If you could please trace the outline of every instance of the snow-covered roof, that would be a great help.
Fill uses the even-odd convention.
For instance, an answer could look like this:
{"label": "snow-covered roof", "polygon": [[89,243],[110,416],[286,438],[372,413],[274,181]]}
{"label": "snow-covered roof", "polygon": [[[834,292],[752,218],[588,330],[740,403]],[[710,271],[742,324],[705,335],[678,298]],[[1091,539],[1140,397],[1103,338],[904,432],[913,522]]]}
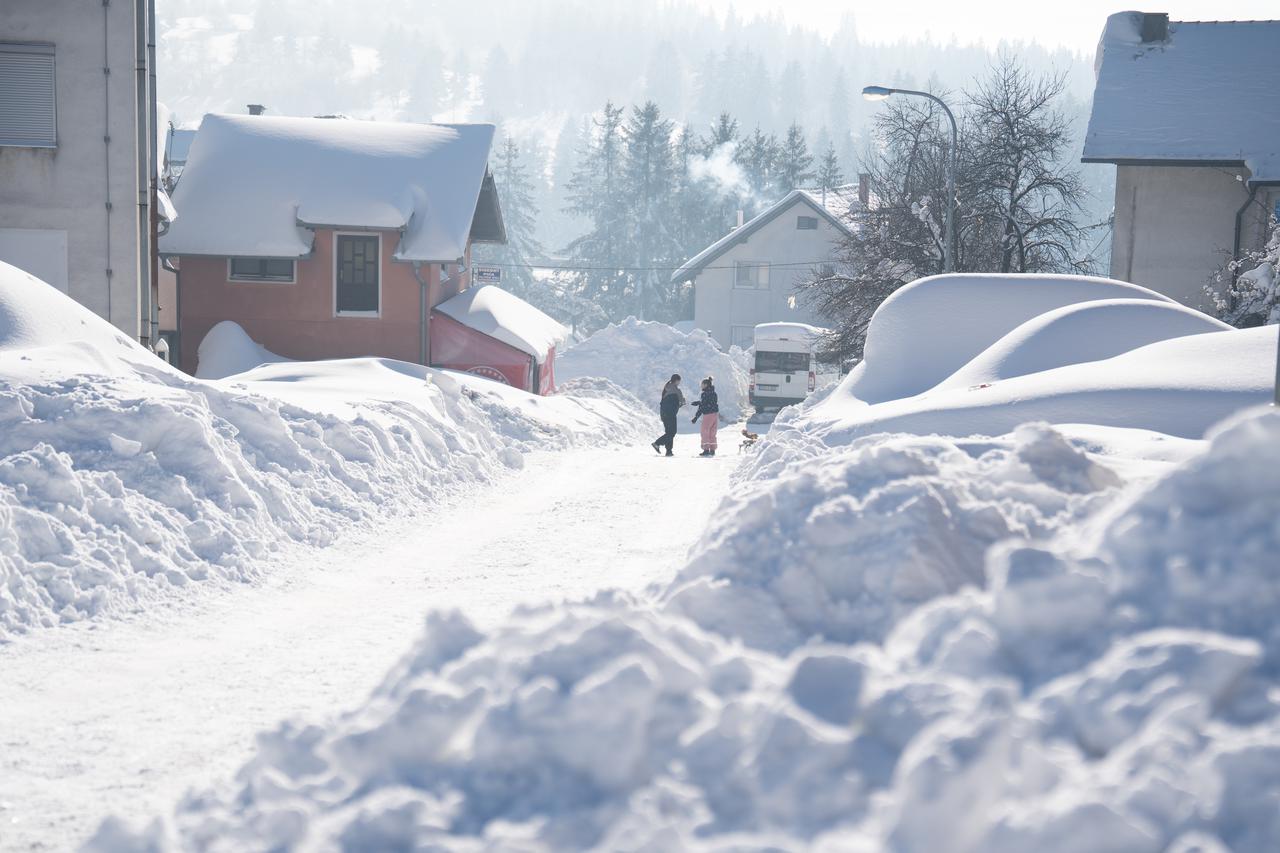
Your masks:
{"label": "snow-covered roof", "polygon": [[311,253],[313,236],[308,226],[376,228],[403,231],[394,258],[409,261],[453,261],[465,255],[495,128],[491,125],[437,125],[302,118],[211,114],[204,117],[173,199],[182,216],[160,240],[161,253],[230,256],[301,257]]}
{"label": "snow-covered roof", "polygon": [[809,191],[798,189],[792,191],[776,203],[740,227],[736,228],[690,259],[672,275],[671,282],[680,282],[693,278],[714,261],[735,246],[749,239],[751,235],[765,226],[797,204],[805,204],[845,235],[850,233],[849,225],[825,206]]}
{"label": "snow-covered roof", "polygon": [[[1097,82],[1083,156],[1085,162],[1121,162],[1242,164],[1249,169],[1251,182],[1280,182],[1280,90],[1275,73],[1276,45],[1280,43],[1280,21],[1198,22],[1169,22],[1164,34],[1161,21],[1139,12],[1120,12],[1109,17],[1100,42],[1096,62]],[[1148,41],[1143,39],[1145,22]]]}
{"label": "snow-covered roof", "polygon": [[558,322],[527,302],[495,285],[484,285],[464,290],[456,296],[436,306],[435,310],[479,332],[509,345],[536,358],[539,363],[543,362],[551,349],[560,345],[568,338],[568,330]]}

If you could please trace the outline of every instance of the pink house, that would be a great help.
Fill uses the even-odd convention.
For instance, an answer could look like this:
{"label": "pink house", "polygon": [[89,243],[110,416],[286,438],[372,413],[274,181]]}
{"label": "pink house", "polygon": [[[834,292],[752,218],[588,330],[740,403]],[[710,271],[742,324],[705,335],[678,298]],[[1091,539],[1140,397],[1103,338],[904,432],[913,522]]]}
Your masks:
{"label": "pink house", "polygon": [[[254,340],[281,356],[301,360],[369,356],[454,366],[433,357],[431,310],[470,287],[470,246],[476,242],[505,242],[501,211],[487,162],[494,131],[493,125],[432,125],[289,117],[206,115],[173,196],[178,215],[160,241],[160,252],[177,270],[178,365],[189,372],[198,370],[198,347],[209,329],[225,319],[239,323]],[[490,337],[473,329],[472,348],[490,345]]]}

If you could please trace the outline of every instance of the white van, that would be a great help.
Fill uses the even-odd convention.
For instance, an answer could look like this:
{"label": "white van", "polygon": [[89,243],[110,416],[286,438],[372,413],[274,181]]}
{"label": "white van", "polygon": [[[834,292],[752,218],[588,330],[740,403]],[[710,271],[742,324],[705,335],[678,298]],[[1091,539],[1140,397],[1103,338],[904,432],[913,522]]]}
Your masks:
{"label": "white van", "polygon": [[778,410],[786,406],[801,402],[814,390],[816,382],[816,342],[825,330],[807,324],[786,322],[773,322],[756,325],[754,331],[754,365],[750,372],[749,402],[759,411]]}

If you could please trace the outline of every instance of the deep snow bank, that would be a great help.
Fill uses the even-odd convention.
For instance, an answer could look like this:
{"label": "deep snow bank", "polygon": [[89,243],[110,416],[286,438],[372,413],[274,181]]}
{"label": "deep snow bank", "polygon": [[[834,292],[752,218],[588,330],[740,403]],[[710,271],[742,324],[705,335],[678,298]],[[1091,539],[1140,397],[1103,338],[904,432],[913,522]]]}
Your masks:
{"label": "deep snow bank", "polygon": [[[705,330],[694,330],[686,334],[666,324],[630,319],[608,326],[556,357],[556,381],[585,377],[604,377],[636,396],[656,413],[662,388],[672,373],[680,373],[685,396],[691,404],[697,399],[700,379],[713,376],[717,390],[722,422],[735,423],[745,416],[748,403],[747,374],[731,356],[721,351]],[[692,413],[687,407],[678,422],[682,430],[697,429],[688,423]]]}
{"label": "deep snow bank", "polygon": [[0,640],[35,626],[140,608],[193,581],[253,578],[263,555],[289,544],[325,544],[343,532],[395,513],[413,511],[519,464],[523,450],[632,438],[640,414],[624,392],[595,388],[590,397],[532,398],[412,365],[373,359],[322,363],[269,365],[220,383],[199,382],[174,370],[58,291],[6,265],[0,265],[0,505]]}
{"label": "deep snow bank", "polygon": [[[1114,473],[1044,425],[987,444],[907,437],[830,452],[831,476],[802,465],[762,475],[748,504],[771,496],[770,518],[785,512],[776,543],[753,510],[729,514],[658,608],[608,596],[586,605],[525,611],[487,634],[450,615],[433,615],[422,638],[364,706],[325,725],[284,727],[268,736],[232,786],[186,799],[171,816],[140,832],[109,821],[93,843],[98,850],[383,847],[572,849],[793,848],[875,851],[1272,850],[1280,837],[1274,804],[1280,796],[1280,634],[1274,624],[1280,584],[1273,555],[1280,551],[1280,413],[1265,410],[1224,426],[1203,453],[1144,486],[1117,493]],[[903,547],[898,569],[937,565],[955,530],[965,542],[1014,534],[949,582],[874,585],[866,575],[891,555],[860,533],[879,521]],[[704,593],[748,623],[759,614],[783,632],[743,646],[724,635],[724,613],[688,605],[687,589],[712,567],[723,577]],[[848,571],[817,571],[796,551],[821,547]],[[862,597],[881,597],[884,620],[863,627],[855,617]],[[899,524],[910,496],[939,508]],[[714,555],[726,549],[747,557],[747,566]],[[752,561],[751,546],[775,548]]]}

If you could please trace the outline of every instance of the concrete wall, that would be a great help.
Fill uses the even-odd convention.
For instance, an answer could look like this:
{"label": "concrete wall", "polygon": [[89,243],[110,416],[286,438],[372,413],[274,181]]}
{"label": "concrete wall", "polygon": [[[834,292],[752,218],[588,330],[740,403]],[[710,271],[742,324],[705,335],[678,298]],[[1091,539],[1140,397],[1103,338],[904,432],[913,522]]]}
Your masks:
{"label": "concrete wall", "polygon": [[[804,202],[797,201],[795,205],[714,261],[694,279],[694,327],[706,330],[725,349],[732,343],[732,326],[753,326],[765,322],[788,321],[827,326],[831,322],[812,311],[795,289],[795,284],[810,278],[814,264],[830,257],[842,234],[825,219],[819,217],[817,230],[796,230],[796,216],[816,216]],[[734,264],[740,262],[771,262],[768,290],[754,290],[734,287]],[[801,262],[803,266],[776,266]]]}
{"label": "concrete wall", "polygon": [[[1236,212],[1248,199],[1245,170],[1222,167],[1121,166],[1117,171],[1111,276],[1151,288],[1193,308],[1205,309],[1210,305],[1202,290],[1214,274],[1229,258],[1233,247]],[[1265,193],[1259,191],[1258,202],[1246,214],[1243,231],[1243,249],[1259,246],[1266,220]]]}
{"label": "concrete wall", "polygon": [[[0,229],[34,229],[66,232],[66,292],[134,338],[140,335],[140,287],[146,255],[140,258],[138,191],[135,3],[130,0],[114,0],[108,5],[72,0],[4,0],[0,5],[0,41],[52,42],[55,46],[55,78],[57,117],[57,149],[0,147]],[[106,38],[106,65],[112,73],[104,74],[104,30]]]}
{"label": "concrete wall", "polygon": [[[182,369],[195,373],[199,345],[211,327],[224,320],[233,320],[243,327],[252,339],[276,354],[299,360],[376,356],[418,363],[420,350],[420,289],[411,264],[392,260],[400,235],[395,231],[367,232],[381,234],[381,296],[379,317],[334,316],[334,230],[317,230],[312,257],[297,261],[294,283],[229,281],[227,257],[178,257],[178,285],[176,297]],[[442,284],[440,264],[422,264],[422,275],[429,283],[429,306],[435,305],[469,286],[469,273]],[[161,317],[167,312],[162,303]]]}

